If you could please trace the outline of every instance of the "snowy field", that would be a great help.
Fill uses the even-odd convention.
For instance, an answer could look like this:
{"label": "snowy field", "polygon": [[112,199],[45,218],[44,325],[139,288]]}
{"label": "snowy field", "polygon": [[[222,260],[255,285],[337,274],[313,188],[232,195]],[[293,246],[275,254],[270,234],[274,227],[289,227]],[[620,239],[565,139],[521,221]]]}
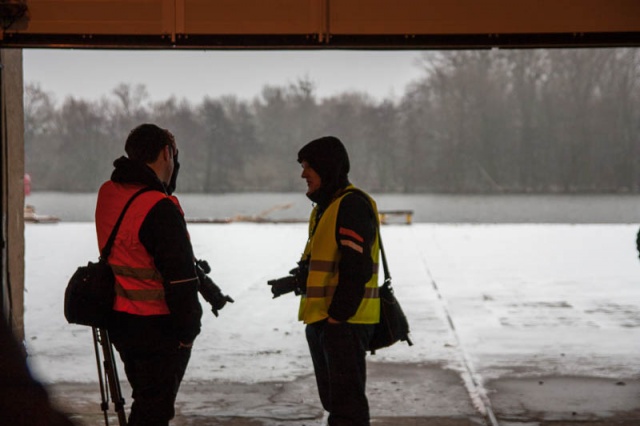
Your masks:
{"label": "snowy field", "polygon": [[[635,248],[636,225],[470,225],[418,224],[383,226],[382,233],[396,293],[410,321],[414,347],[402,343],[378,352],[370,361],[436,363],[461,372],[470,371],[480,383],[493,378],[550,374],[638,378],[640,361],[640,265]],[[213,267],[212,278],[237,302],[226,306],[217,319],[205,308],[202,332],[197,339],[185,380],[193,382],[213,380],[250,382],[291,379],[312,372],[302,326],[296,319],[297,298],[289,294],[273,300],[265,281],[285,275],[297,260],[305,242],[306,224],[257,224],[237,223],[224,225],[193,224],[189,227],[197,257],[207,259]],[[45,383],[70,382],[95,382],[97,378],[90,328],[66,324],[63,314],[63,295],[67,281],[77,266],[98,257],[93,223],[62,223],[51,225],[26,224],[26,262],[25,329],[30,363],[37,377]]]}

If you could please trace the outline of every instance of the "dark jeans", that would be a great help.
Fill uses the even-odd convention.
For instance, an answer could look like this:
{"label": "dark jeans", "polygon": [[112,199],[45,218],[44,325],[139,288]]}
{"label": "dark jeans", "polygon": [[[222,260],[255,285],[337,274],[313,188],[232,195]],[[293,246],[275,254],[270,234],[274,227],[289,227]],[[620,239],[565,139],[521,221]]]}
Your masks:
{"label": "dark jeans", "polygon": [[314,367],[319,395],[324,409],[329,412],[328,425],[333,426],[366,426],[370,424],[368,401],[366,395],[366,351],[374,329],[373,325],[343,323],[339,324],[330,324],[326,321],[320,321],[306,326],[306,335]]}

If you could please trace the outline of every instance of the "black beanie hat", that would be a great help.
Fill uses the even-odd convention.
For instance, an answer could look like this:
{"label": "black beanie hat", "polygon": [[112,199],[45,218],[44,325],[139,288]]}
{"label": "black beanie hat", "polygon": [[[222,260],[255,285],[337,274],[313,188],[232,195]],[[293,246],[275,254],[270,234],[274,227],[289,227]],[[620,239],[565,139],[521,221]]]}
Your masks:
{"label": "black beanie hat", "polygon": [[321,178],[321,189],[315,192],[320,192],[320,194],[310,194],[311,199],[321,204],[325,201],[330,201],[336,191],[345,187],[349,184],[348,178],[348,174],[350,170],[350,163],[347,151],[344,145],[337,137],[331,136],[327,136],[310,141],[298,153],[298,162],[306,161]]}

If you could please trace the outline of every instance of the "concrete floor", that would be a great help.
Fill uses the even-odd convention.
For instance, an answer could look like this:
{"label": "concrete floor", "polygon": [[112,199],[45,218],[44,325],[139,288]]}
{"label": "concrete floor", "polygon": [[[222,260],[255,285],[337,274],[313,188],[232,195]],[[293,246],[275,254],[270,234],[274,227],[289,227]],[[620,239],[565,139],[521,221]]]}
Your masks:
{"label": "concrete floor", "polygon": [[[489,405],[499,426],[640,426],[640,382],[636,380],[617,380],[581,377],[539,377],[535,378],[503,379],[485,384],[489,399],[484,405]],[[373,426],[493,426],[491,418],[480,413],[482,403],[471,397],[460,375],[435,365],[411,364],[389,364],[369,362],[368,391]],[[181,426],[320,426],[326,423],[316,392],[314,378],[310,375],[287,383],[257,383],[253,384],[221,382],[183,383],[176,404],[176,417],[171,425]],[[100,397],[98,384],[67,384],[52,385],[49,390],[55,403],[82,425],[95,426],[106,424],[99,406]],[[129,407],[130,388],[122,382],[122,391],[125,398],[125,408]],[[118,425],[115,413],[110,411],[110,424]]]}

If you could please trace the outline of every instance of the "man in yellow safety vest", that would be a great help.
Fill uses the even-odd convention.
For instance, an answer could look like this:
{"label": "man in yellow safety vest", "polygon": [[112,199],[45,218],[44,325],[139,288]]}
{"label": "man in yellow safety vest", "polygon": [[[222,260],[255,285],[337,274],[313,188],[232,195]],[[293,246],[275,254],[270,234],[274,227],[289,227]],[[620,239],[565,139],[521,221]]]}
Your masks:
{"label": "man in yellow safety vest", "polygon": [[302,291],[298,318],[306,324],[306,335],[314,367],[319,394],[323,407],[329,412],[328,425],[333,426],[369,426],[369,408],[365,390],[366,380],[366,352],[375,324],[379,322],[380,304],[378,296],[378,259],[379,249],[377,208],[372,198],[349,183],[348,176],[350,165],[348,154],[342,142],[337,137],[329,136],[311,141],[298,152],[298,161],[303,168],[301,176],[307,183],[307,197],[315,203],[309,222],[309,239],[305,248],[301,265],[308,266],[306,289]]}

